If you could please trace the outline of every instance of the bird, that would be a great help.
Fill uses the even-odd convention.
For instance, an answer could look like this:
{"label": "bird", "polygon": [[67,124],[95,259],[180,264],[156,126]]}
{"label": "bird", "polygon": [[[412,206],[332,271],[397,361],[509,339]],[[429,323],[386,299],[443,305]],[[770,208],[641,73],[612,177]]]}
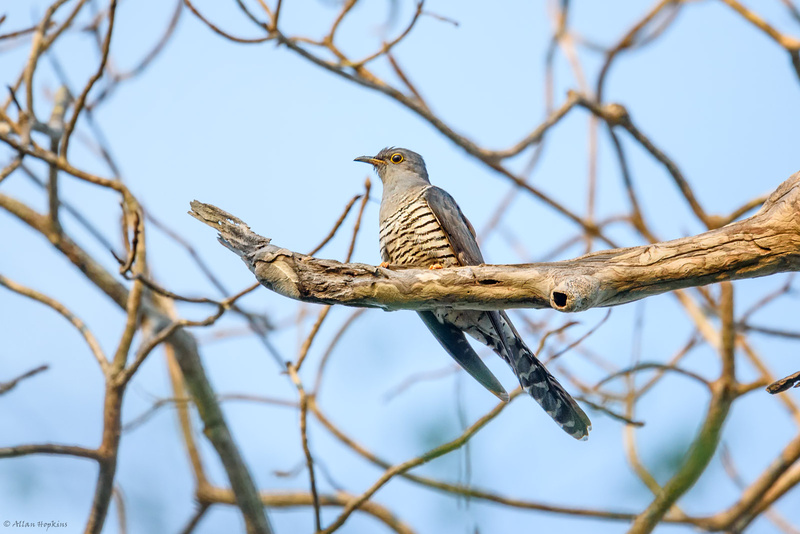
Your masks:
{"label": "bird", "polygon": [[[354,161],[371,164],[382,182],[383,188],[379,214],[379,236],[382,267],[397,265],[434,269],[485,264],[474,229],[450,194],[430,183],[424,160],[419,154],[404,148],[389,147],[381,150],[377,155],[356,157]],[[520,336],[505,311],[462,310],[443,307],[417,312],[426,326],[450,356],[485,388],[503,401],[508,401],[509,395],[467,341],[465,334],[488,346],[509,364],[523,388],[565,432],[576,439],[587,440],[592,423],[579,405],[536,357]]]}

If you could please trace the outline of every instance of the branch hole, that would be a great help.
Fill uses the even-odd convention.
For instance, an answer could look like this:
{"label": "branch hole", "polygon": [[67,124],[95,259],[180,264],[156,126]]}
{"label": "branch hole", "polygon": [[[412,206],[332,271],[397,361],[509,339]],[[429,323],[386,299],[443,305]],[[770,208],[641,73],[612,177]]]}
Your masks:
{"label": "branch hole", "polygon": [[490,279],[483,279],[478,281],[479,285],[494,285],[500,283],[498,280]]}
{"label": "branch hole", "polygon": [[562,292],[553,292],[552,297],[553,302],[558,308],[562,308],[566,306],[568,298],[566,294]]}

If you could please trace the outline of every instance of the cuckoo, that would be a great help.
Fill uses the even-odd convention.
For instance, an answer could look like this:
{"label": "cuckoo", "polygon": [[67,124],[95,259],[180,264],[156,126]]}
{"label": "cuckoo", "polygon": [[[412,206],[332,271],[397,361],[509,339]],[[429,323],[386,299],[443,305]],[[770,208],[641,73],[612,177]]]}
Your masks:
{"label": "cuckoo", "polygon": [[[447,267],[483,264],[483,258],[477,243],[474,230],[453,198],[445,191],[430,184],[424,161],[419,154],[403,148],[385,148],[373,157],[362,156],[354,160],[371,164],[384,184],[379,216],[380,224],[380,251],[383,265],[402,265],[435,269]],[[534,398],[562,429],[576,439],[586,440],[591,427],[590,420],[576,402],[536,357],[522,339],[504,311],[458,310],[442,308],[417,313],[446,351],[476,380],[501,400],[508,400],[508,394],[466,340],[465,333],[488,346],[510,365],[524,390]]]}

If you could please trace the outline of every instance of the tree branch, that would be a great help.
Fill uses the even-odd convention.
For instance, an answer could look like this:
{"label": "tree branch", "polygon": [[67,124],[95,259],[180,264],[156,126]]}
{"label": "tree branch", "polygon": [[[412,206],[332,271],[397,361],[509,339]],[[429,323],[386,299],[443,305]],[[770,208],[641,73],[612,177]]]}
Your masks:
{"label": "tree branch", "polygon": [[[260,500],[254,483],[228,427],[223,413],[203,367],[196,341],[192,335],[183,328],[177,328],[166,341],[173,347],[177,361],[204,425],[204,433],[214,447],[222,463],[245,521],[248,533],[270,534],[272,530]],[[62,234],[53,245],[119,306],[125,309],[129,296],[128,290],[121,284],[89,254],[75,243],[67,234]],[[4,209],[44,236],[49,239],[49,222],[46,216],[38,213],[11,197],[0,194],[0,208]],[[143,300],[142,305],[145,327],[157,332],[171,324],[170,318],[155,301]]]}
{"label": "tree branch", "polygon": [[800,220],[795,216],[800,210],[800,175],[799,171],[778,187],[756,214],[747,219],[691,237],[636,247],[603,251],[560,262],[501,266],[484,265],[437,270],[407,269],[385,269],[363,264],[343,263],[315,258],[272,245],[269,239],[256,234],[241,220],[214,206],[193,201],[189,214],[217,230],[222,244],[239,255],[262,285],[284,296],[306,302],[364,307],[423,310],[444,306],[461,309],[553,308],[565,312],[583,311],[590,308],[618,305],[670,291],[728,280],[757,277],[800,270]]}

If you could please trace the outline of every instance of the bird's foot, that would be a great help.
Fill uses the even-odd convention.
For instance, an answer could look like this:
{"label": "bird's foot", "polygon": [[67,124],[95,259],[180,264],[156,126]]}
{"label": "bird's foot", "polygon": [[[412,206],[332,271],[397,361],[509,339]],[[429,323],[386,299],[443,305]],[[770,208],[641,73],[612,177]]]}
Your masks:
{"label": "bird's foot", "polygon": [[390,264],[389,262],[382,262],[379,266],[379,267],[384,268],[388,268]]}
{"label": "bird's foot", "polygon": [[434,270],[443,269],[443,265],[439,263],[435,263],[429,267],[429,270]]}

